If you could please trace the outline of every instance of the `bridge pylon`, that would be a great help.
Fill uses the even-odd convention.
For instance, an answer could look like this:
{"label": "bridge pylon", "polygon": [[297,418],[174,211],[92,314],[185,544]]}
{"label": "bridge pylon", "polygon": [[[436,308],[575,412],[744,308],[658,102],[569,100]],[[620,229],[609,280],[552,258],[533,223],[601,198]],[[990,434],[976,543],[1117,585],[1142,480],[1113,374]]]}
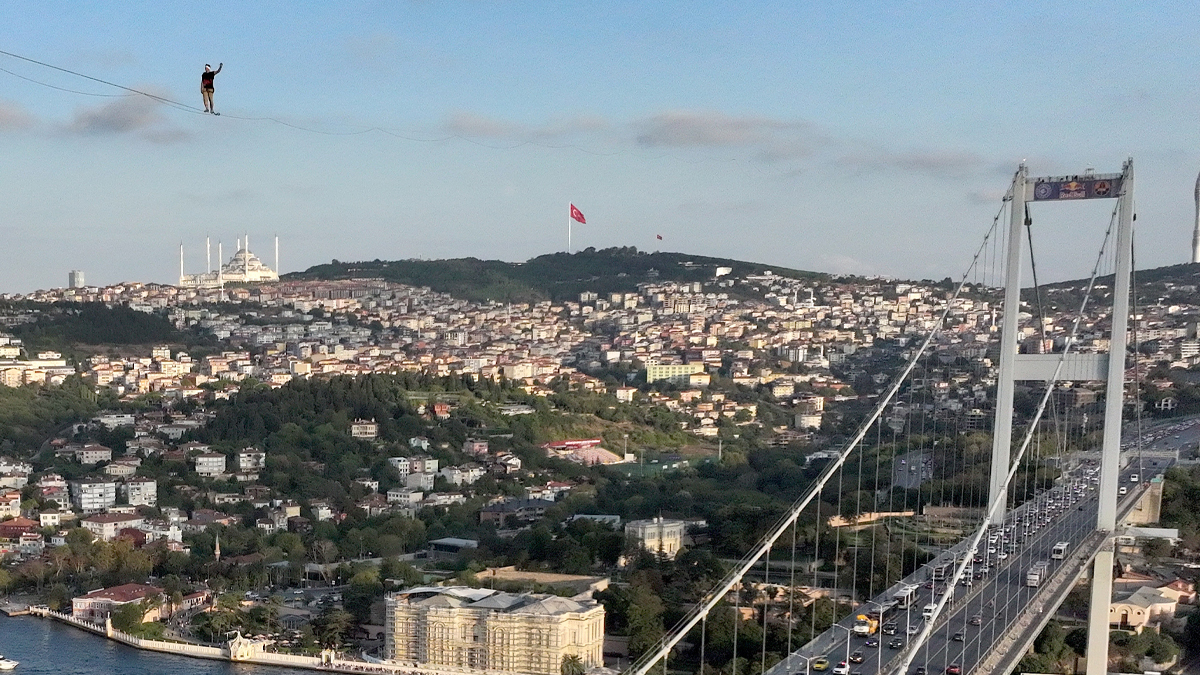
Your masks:
{"label": "bridge pylon", "polygon": [[1110,346],[1108,354],[1067,354],[1058,380],[1107,382],[1096,531],[1106,532],[1108,539],[1093,563],[1089,617],[1087,675],[1103,675],[1107,670],[1109,622],[1108,612],[1111,601],[1113,560],[1112,534],[1115,530],[1124,396],[1124,382],[1132,265],[1134,163],[1127,159],[1120,173],[1058,176],[1030,178],[1024,164],[1017,171],[1009,192],[1010,212],[996,407],[994,421],[989,500],[1000,505],[994,522],[1002,522],[1007,497],[1005,483],[1011,461],[1013,402],[1016,381],[1042,381],[1052,387],[1059,355],[1018,354],[1018,330],[1023,252],[1023,229],[1026,225],[1029,203],[1064,201],[1117,198],[1116,247]]}

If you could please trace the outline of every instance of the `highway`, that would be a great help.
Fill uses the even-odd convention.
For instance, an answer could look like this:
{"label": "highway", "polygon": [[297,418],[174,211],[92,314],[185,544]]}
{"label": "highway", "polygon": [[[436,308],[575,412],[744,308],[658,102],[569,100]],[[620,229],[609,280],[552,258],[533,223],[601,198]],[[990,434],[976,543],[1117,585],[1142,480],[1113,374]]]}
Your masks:
{"label": "highway", "polygon": [[[937,626],[913,663],[910,673],[919,673],[922,667],[930,675],[948,673],[952,664],[969,674],[1011,623],[1018,618],[1040,589],[1026,585],[1026,574],[1037,561],[1048,561],[1051,576],[1063,562],[1050,557],[1056,542],[1069,541],[1067,556],[1094,531],[1097,505],[1094,479],[1098,481],[1098,466],[1083,465],[1063,476],[1052,490],[1007,513],[1001,532],[1010,531],[1015,550],[1003,560],[997,559],[1005,547],[1003,540],[990,545],[986,536],[980,543],[980,553],[992,567],[990,573],[966,586],[956,587],[953,601],[946,605]],[[880,673],[895,659],[923,627],[922,608],[934,600],[935,585],[930,581],[931,564],[904,580],[910,584],[920,584],[917,599],[906,610],[896,611],[884,618],[883,624],[895,623],[896,635],[851,636],[854,615],[843,620],[805,648],[819,645],[819,651],[798,651],[770,670],[770,675],[798,675],[816,672],[812,662],[823,656],[829,663],[827,672]],[[1190,420],[1178,423],[1154,425],[1143,432],[1146,446],[1195,447],[1200,441],[1200,420]],[[1173,460],[1155,456],[1143,459],[1135,458],[1120,472],[1119,485],[1130,491],[1139,483],[1165,471]],[[1019,536],[1027,521],[1048,518],[1050,522],[1038,523],[1039,528],[1022,540]],[[892,598],[885,593],[859,607],[864,612]],[[951,550],[954,554],[966,549],[967,542],[962,542]],[[1052,498],[1062,500],[1057,508],[1046,503]],[[896,648],[888,646],[897,637],[903,646]],[[986,552],[991,545],[997,549],[992,556]],[[851,656],[862,659],[860,663],[850,661]]]}
{"label": "highway", "polygon": [[892,488],[917,489],[924,482],[932,479],[932,453],[923,451],[918,451],[898,456],[893,459],[892,482]]}

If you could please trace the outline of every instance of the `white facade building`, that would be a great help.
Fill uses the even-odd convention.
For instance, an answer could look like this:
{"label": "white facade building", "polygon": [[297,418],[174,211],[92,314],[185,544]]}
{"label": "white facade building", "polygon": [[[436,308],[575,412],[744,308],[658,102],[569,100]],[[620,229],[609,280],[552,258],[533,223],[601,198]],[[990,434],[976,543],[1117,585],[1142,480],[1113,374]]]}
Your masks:
{"label": "white facade building", "polygon": [[106,510],[116,504],[117,492],[117,484],[113,481],[94,478],[85,478],[70,483],[70,496],[73,507],[87,513],[93,513]]}
{"label": "white facade building", "polygon": [[540,675],[560,675],[564,656],[579,656],[585,671],[603,665],[604,607],[593,600],[580,600],[540,594],[510,594],[493,590],[462,587],[419,587],[387,595],[385,603],[384,659],[393,662],[425,665],[440,669],[458,669]]}
{"label": "white facade building", "polygon": [[127,503],[134,506],[141,505],[156,506],[157,502],[157,484],[155,480],[151,479],[142,478],[127,481],[124,486],[127,498]]}
{"label": "white facade building", "polygon": [[195,469],[197,474],[206,477],[214,477],[219,476],[225,473],[226,459],[226,455],[219,453],[203,453],[198,455],[194,459]]}
{"label": "white facade building", "polygon": [[647,550],[671,559],[675,557],[682,547],[682,541],[686,526],[684,521],[664,519],[660,517],[651,519],[630,521],[625,527],[626,536],[636,540]]}

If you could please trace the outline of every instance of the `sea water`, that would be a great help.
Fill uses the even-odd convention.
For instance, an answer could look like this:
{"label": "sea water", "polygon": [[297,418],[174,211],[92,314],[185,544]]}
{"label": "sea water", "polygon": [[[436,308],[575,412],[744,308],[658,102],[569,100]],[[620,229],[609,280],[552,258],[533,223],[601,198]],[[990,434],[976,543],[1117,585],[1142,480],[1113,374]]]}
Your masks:
{"label": "sea water", "polygon": [[75,675],[313,675],[314,671],[232,663],[199,659],[169,654],[139,650],[82,630],[50,620],[34,617],[4,617],[0,614],[0,652],[3,656],[20,662],[15,674]]}

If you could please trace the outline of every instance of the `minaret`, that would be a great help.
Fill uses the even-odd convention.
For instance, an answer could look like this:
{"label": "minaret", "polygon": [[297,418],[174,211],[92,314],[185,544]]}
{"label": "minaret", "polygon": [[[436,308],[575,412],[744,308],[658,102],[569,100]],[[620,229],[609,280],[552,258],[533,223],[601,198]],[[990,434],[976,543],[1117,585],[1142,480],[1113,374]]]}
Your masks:
{"label": "minaret", "polygon": [[184,246],[182,241],[180,244],[180,254],[179,265],[180,269],[179,276],[179,285],[182,286],[184,285]]}
{"label": "minaret", "polygon": [[211,260],[211,256],[210,237],[206,235],[206,273],[207,273],[212,271]]}
{"label": "minaret", "polygon": [[1196,209],[1195,223],[1192,242],[1192,254],[1191,263],[1200,263],[1200,175],[1198,175],[1194,193],[1194,197]]}
{"label": "minaret", "polygon": [[218,531],[215,536],[215,541],[214,556],[216,562],[220,562],[221,552],[220,548],[219,535]]}
{"label": "minaret", "polygon": [[[275,237],[275,261],[274,259],[275,267],[275,271],[278,276],[280,274],[279,259],[279,239],[277,234]],[[1200,190],[1200,182],[1198,182],[1198,190]]]}

